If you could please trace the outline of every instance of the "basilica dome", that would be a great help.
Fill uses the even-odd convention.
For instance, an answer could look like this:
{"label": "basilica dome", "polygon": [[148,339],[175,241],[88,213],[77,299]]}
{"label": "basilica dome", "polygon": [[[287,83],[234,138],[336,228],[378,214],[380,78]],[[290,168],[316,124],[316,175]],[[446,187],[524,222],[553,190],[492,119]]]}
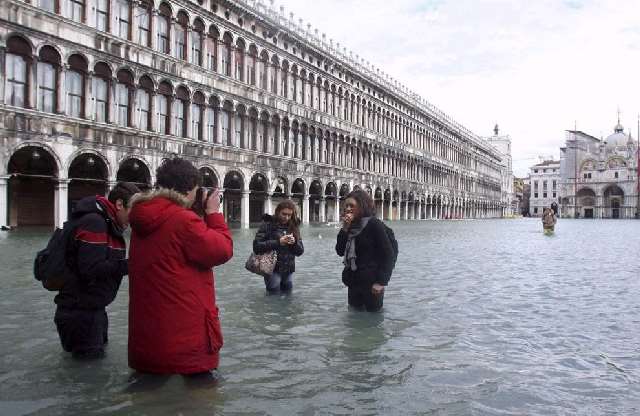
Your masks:
{"label": "basilica dome", "polygon": [[607,137],[605,140],[608,147],[625,147],[630,139],[629,135],[625,134],[623,126],[619,123],[614,127],[614,133]]}

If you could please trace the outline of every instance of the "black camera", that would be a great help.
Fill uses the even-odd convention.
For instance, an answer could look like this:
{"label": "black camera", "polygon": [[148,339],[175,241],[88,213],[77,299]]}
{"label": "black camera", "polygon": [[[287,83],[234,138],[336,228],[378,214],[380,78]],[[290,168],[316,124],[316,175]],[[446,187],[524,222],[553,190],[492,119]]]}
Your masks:
{"label": "black camera", "polygon": [[198,216],[204,217],[205,215],[206,202],[211,195],[213,194],[214,190],[210,188],[199,187],[196,192],[195,199],[191,208]]}

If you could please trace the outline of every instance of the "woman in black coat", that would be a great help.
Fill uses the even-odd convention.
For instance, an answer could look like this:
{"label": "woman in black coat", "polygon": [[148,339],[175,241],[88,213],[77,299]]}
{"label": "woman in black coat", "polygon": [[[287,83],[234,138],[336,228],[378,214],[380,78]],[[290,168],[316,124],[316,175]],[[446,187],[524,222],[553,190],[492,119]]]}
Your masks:
{"label": "woman in black coat", "polygon": [[263,254],[275,250],[277,254],[277,260],[273,274],[265,278],[265,285],[268,293],[286,292],[291,291],[293,276],[295,269],[295,257],[303,255],[304,249],[299,230],[299,220],[296,214],[296,207],[294,201],[286,200],[278,204],[273,216],[267,214],[263,215],[263,222],[257,232],[253,244],[253,250],[255,254]]}
{"label": "woman in black coat", "polygon": [[395,252],[386,230],[384,223],[375,217],[375,205],[369,194],[361,190],[355,190],[348,195],[345,201],[345,213],[343,219],[343,226],[337,237],[336,253],[343,258],[344,269],[342,273],[342,281],[348,288],[348,302],[350,306],[358,308],[364,307],[367,311],[379,311],[383,305],[384,290],[390,279],[394,265]]}

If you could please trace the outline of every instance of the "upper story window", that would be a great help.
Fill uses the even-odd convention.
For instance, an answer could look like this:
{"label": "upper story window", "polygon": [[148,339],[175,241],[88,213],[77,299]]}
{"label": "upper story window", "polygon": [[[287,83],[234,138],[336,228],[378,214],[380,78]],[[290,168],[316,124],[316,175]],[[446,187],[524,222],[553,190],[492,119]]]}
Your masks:
{"label": "upper story window", "polygon": [[157,24],[157,50],[162,53],[169,54],[170,52],[170,25],[172,12],[170,7],[166,3],[162,3],[160,7],[158,16],[156,20]]}
{"label": "upper story window", "polygon": [[151,8],[148,3],[141,2],[136,6],[135,13],[135,19],[138,31],[138,37],[137,41],[140,45],[149,47],[151,43],[151,30],[150,26],[151,14]]}
{"label": "upper story window", "polygon": [[84,117],[84,101],[85,103],[84,89],[85,77],[87,73],[87,63],[83,57],[77,54],[71,56],[68,61],[70,69],[66,72],[65,81],[67,99],[66,103],[67,107],[66,111],[67,115],[74,117]]}
{"label": "upper story window", "polygon": [[137,126],[140,130],[149,131],[151,128],[151,101],[153,94],[153,81],[147,76],[141,77],[137,91],[136,104],[136,120]]}
{"label": "upper story window", "polygon": [[257,52],[257,48],[252,44],[249,48],[249,53],[247,58],[247,62],[248,84],[255,86],[256,84],[256,72]]}
{"label": "upper story window", "polygon": [[80,23],[84,21],[84,0],[65,0],[64,6],[64,10],[63,15],[68,18],[72,20]]}
{"label": "upper story window", "polygon": [[38,110],[52,113],[57,111],[57,98],[58,76],[61,63],[60,56],[56,50],[49,46],[45,46],[40,51],[37,69],[38,97]]}
{"label": "upper story window", "polygon": [[57,0],[38,0],[37,4],[39,8],[43,10],[48,12],[55,13],[57,12],[56,1]]}
{"label": "upper story window", "polygon": [[177,23],[174,28],[175,30],[174,34],[175,34],[174,38],[175,42],[173,51],[176,58],[184,60],[186,59],[187,41],[187,28],[189,23],[189,19],[185,12],[181,11],[178,14]]}
{"label": "upper story window", "polygon": [[157,132],[161,134],[166,134],[169,132],[170,122],[170,118],[169,105],[171,97],[173,94],[173,90],[170,84],[166,82],[161,82],[158,88],[158,93],[156,96],[156,106],[155,106],[157,126],[156,127]]}
{"label": "upper story window", "polygon": [[124,39],[129,39],[130,35],[131,9],[131,3],[127,0],[116,0],[116,23],[117,31],[116,35]]}
{"label": "upper story window", "polygon": [[28,74],[31,63],[31,46],[23,38],[14,36],[8,39],[7,44],[5,63],[6,82],[5,91],[5,103],[9,105],[21,107],[27,107],[29,102],[28,91]]}
{"label": "upper story window", "polygon": [[230,33],[225,33],[223,38],[221,56],[222,74],[227,76],[231,76],[231,51],[232,47],[231,45],[232,39]]}
{"label": "upper story window", "polygon": [[107,122],[109,103],[109,96],[108,91],[111,80],[111,71],[107,64],[100,62],[95,65],[94,70],[94,75],[92,79],[92,90],[93,112],[94,120],[98,122]]}
{"label": "upper story window", "polygon": [[200,19],[196,19],[194,26],[194,29],[191,36],[191,47],[190,62],[194,65],[202,66],[202,62],[203,50],[203,43],[204,23]]}
{"label": "upper story window", "polygon": [[234,78],[240,81],[244,81],[244,64],[245,48],[245,44],[242,39],[238,39],[234,53],[235,53],[235,71]]}
{"label": "upper story window", "polygon": [[206,52],[206,68],[213,71],[217,71],[218,44],[219,33],[215,26],[210,26],[209,33],[205,42]]}
{"label": "upper story window", "polygon": [[95,0],[94,6],[95,22],[97,30],[107,32],[109,29],[109,0]]}
{"label": "upper story window", "polygon": [[131,99],[133,91],[133,76],[128,70],[119,70],[117,76],[117,81],[115,94],[116,116],[116,121],[120,126],[127,127],[131,126]]}

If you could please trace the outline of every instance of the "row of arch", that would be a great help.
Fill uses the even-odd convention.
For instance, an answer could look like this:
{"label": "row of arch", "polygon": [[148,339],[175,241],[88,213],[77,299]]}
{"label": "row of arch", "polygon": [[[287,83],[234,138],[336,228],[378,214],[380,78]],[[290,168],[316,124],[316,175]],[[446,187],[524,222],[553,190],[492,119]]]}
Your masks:
{"label": "row of arch", "polygon": [[[213,23],[207,25],[202,18],[184,9],[177,9],[167,2],[161,2],[156,6],[150,2],[142,2],[136,6],[124,0],[115,1],[130,6],[125,15],[117,15],[117,26],[112,30],[108,27],[98,30],[115,31],[117,35],[204,68],[215,71],[289,99],[351,122],[415,147],[469,167],[475,164],[479,155],[469,156],[474,146],[449,131],[444,125],[426,116],[412,113],[415,121],[393,108],[386,108],[389,104],[384,95],[373,91],[373,97],[367,98],[364,92],[350,92],[351,88],[346,83],[317,74],[310,68],[306,68],[301,62],[291,62],[268,48],[247,40],[242,36]],[[54,0],[39,0],[45,10]],[[74,4],[85,5],[85,0],[74,0]]]}
{"label": "row of arch", "polygon": [[[86,118],[90,115],[97,121],[114,121],[124,127],[131,127],[205,141],[350,168],[365,170],[456,189],[487,194],[499,192],[499,183],[484,179],[477,179],[403,153],[310,125],[289,119],[287,115],[274,114],[242,103],[236,103],[214,94],[207,97],[200,89],[192,92],[186,84],[175,86],[167,79],[157,81],[151,76],[146,74],[136,77],[130,68],[120,68],[113,77],[114,70],[107,62],[96,62],[90,76],[87,59],[78,53],[70,55],[65,73],[66,90],[63,98],[57,81],[50,85],[41,79],[61,79],[61,58],[55,48],[47,45],[40,48],[38,53],[37,108],[43,111],[60,112],[63,106],[69,116]],[[29,69],[30,46],[23,37],[13,36],[8,39],[8,63],[25,57],[22,75],[16,76],[16,70],[8,75],[6,88],[9,104],[30,107],[31,96],[36,90],[28,88],[33,81],[30,76],[34,71]]]}
{"label": "row of arch", "polygon": [[[390,185],[357,184],[324,178],[307,178],[248,171],[241,169],[229,169],[223,173],[214,166],[206,164],[199,164],[203,185],[209,187],[220,187],[224,192],[224,211],[229,223],[245,226],[260,221],[263,213],[270,212],[278,201],[287,198],[295,199],[306,222],[338,221],[344,198],[353,189],[360,188],[369,192],[376,202],[380,216],[386,219],[462,218],[472,216],[499,216],[499,206],[482,201],[472,201],[441,194],[427,195],[424,190],[407,188],[393,189]],[[97,151],[89,149],[78,149],[64,163],[54,150],[37,143],[25,143],[15,149],[8,161],[6,181],[7,189],[0,197],[8,202],[0,205],[9,207],[6,217],[8,225],[59,225],[67,218],[75,203],[84,196],[107,193],[109,188],[117,181],[136,182],[141,189],[149,189],[152,183],[151,164],[140,156],[122,156],[117,162],[117,168],[115,172],[108,157]]]}

